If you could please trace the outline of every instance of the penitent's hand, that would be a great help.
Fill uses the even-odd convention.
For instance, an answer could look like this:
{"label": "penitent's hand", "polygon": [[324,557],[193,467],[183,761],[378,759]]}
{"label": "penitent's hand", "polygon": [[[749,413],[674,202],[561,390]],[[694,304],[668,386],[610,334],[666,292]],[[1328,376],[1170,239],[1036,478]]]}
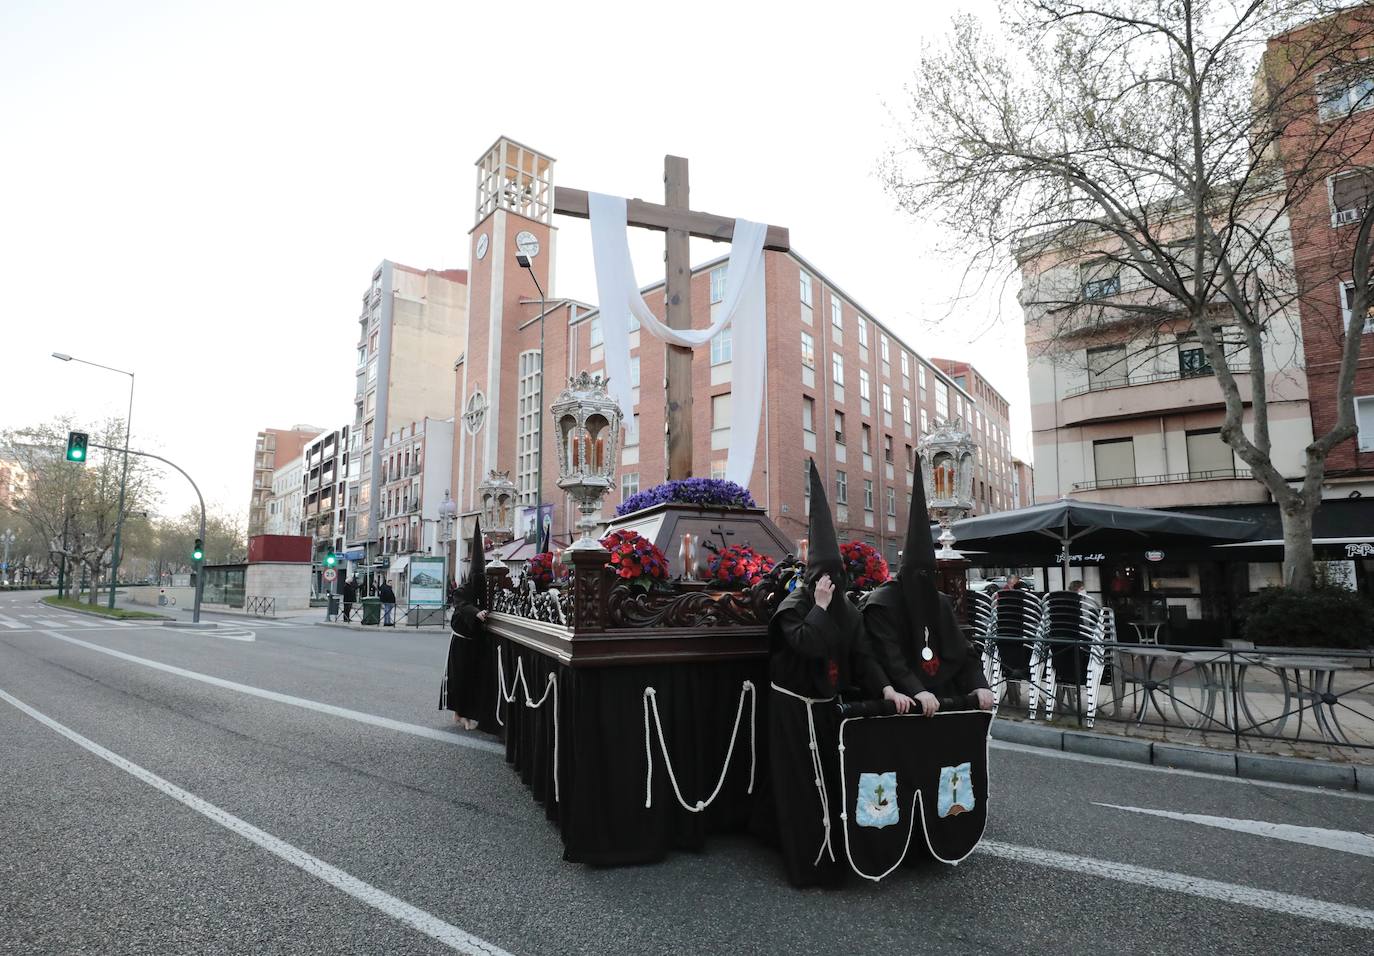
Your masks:
{"label": "penitent's hand", "polygon": [[892,701],[898,714],[907,714],[915,704],[912,698],[895,690],[895,688],[890,685],[883,688],[883,696],[885,700]]}
{"label": "penitent's hand", "polygon": [[939,710],[939,700],[927,690],[917,694],[914,699],[916,704],[922,709],[922,713],[927,717],[932,716]]}
{"label": "penitent's hand", "polygon": [[481,622],[485,622],[487,618],[488,614],[488,610],[479,610],[476,615],[476,619]]}
{"label": "penitent's hand", "polygon": [[977,688],[974,692],[979,709],[987,711],[992,710],[995,703],[995,698],[991,690],[984,688]]}
{"label": "penitent's hand", "polygon": [[834,586],[828,573],[820,577],[815,586],[815,604],[823,610],[827,609],[834,595]]}

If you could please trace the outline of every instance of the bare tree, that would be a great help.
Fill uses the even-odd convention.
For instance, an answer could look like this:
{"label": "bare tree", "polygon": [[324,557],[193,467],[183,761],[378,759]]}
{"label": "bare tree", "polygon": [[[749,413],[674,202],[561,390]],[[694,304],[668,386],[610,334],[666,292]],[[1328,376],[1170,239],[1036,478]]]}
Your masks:
{"label": "bare tree", "polygon": [[[1220,435],[1277,503],[1284,528],[1286,585],[1304,591],[1313,585],[1312,516],[1321,499],[1325,460],[1333,447],[1356,434],[1352,397],[1363,323],[1369,303],[1369,215],[1347,244],[1336,270],[1354,269],[1348,328],[1343,328],[1335,425],[1305,446],[1300,476],[1285,475],[1274,457],[1268,404],[1286,368],[1303,380],[1297,309],[1306,291],[1297,280],[1288,222],[1307,198],[1369,145],[1368,127],[1352,119],[1374,90],[1338,102],[1321,91],[1342,88],[1374,38],[1374,15],[1367,6],[1318,0],[1009,0],[1001,8],[1002,30],[988,32],[974,17],[958,17],[948,41],[924,57],[907,95],[912,119],[881,169],[887,187],[911,216],[939,219],[980,276],[1018,262],[1023,274],[1021,300],[1029,322],[1045,323],[1047,348],[1062,357],[1100,341],[1172,342],[1183,333],[1195,339],[1206,361],[1196,371],[1214,376],[1226,408]],[[1288,43],[1267,42],[1301,26]]]}

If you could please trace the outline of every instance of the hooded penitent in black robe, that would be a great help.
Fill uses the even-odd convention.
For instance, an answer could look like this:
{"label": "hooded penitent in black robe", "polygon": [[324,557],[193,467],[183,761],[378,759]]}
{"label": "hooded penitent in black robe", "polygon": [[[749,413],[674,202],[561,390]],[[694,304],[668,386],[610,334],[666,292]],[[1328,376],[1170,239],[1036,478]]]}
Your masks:
{"label": "hooded penitent in black robe", "polygon": [[914,473],[914,483],[907,538],[897,576],[875,589],[865,598],[862,611],[866,637],[892,685],[900,692],[913,696],[926,690],[938,697],[962,696],[987,685],[979,655],[959,626],[950,600],[937,591],[935,582],[936,562],[930,531],[922,471],[918,466]]}
{"label": "hooded penitent in black robe", "polygon": [[455,593],[451,624],[451,635],[445,676],[441,685],[440,708],[452,710],[459,716],[479,721],[480,729],[495,733],[496,676],[494,647],[484,623],[478,620],[478,613],[487,608],[485,562],[481,544],[480,524],[475,531],[472,547],[472,567],[467,578]]}
{"label": "hooded penitent in black robe", "polygon": [[[805,581],[782,601],[770,622],[770,668],[769,745],[771,785],[777,818],[777,833],[789,881],[795,886],[834,883],[843,877],[843,840],[839,817],[841,800],[838,759],[838,719],[834,698],[863,699],[880,697],[886,681],[862,638],[863,618],[845,595],[844,571],[823,488],[813,462],[811,473],[810,551]],[[825,610],[813,603],[815,581],[829,573],[836,592]]]}

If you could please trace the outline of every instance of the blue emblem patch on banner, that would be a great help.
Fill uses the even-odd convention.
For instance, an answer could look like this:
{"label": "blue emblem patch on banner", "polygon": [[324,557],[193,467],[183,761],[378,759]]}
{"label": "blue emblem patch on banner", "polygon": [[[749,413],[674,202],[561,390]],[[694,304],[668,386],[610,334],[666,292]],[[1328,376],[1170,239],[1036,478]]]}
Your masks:
{"label": "blue emblem patch on banner", "polygon": [[856,822],[859,826],[877,828],[883,828],[897,823],[899,818],[896,771],[882,773],[860,773],[856,803]]}
{"label": "blue emblem patch on banner", "polygon": [[969,761],[955,766],[942,768],[940,778],[937,804],[939,817],[944,818],[968,812],[974,809],[975,799],[973,791],[971,767]]}

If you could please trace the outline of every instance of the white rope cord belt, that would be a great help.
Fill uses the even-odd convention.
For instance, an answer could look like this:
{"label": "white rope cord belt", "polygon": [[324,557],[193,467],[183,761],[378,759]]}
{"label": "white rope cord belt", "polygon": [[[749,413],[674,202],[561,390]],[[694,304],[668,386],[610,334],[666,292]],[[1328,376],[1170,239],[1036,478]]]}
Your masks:
{"label": "white rope cord belt", "polygon": [[[507,705],[515,703],[517,687],[523,685],[525,699],[524,703],[527,708],[534,709],[540,708],[552,693],[553,697],[553,726],[554,730],[553,775],[555,802],[560,802],[559,767],[559,715],[556,673],[551,671],[548,676],[544,694],[536,703],[532,698],[523,670],[523,659],[517,657],[517,669],[508,694],[505,687],[503,658],[498,650],[498,693]],[[500,711],[500,701],[496,710],[497,724],[504,727]]]}
{"label": "white rope cord belt", "polygon": [[803,702],[806,706],[810,753],[814,775],[814,781],[822,807],[823,840],[813,865],[818,865],[822,857],[828,853],[832,863],[836,861],[831,839],[831,822],[829,814],[828,793],[824,778],[824,770],[819,750],[812,709],[812,705],[820,703],[832,703],[836,697],[820,699],[805,697],[771,682],[772,689]]}
{"label": "white rope cord belt", "polygon": [[653,760],[651,747],[650,716],[651,708],[667,772],[678,801],[682,807],[690,812],[699,813],[712,804],[722,790],[731,762],[742,718],[745,696],[749,696],[751,721],[750,740],[750,773],[747,793],[752,794],[755,780],[756,746],[756,697],[755,686],[751,680],[744,680],[742,686],[730,742],[719,779],[710,796],[693,804],[688,803],[683,796],[668,752],[656,700],[656,689],[650,686],[644,689],[643,700],[646,758],[646,808],[652,808],[652,784]]}

